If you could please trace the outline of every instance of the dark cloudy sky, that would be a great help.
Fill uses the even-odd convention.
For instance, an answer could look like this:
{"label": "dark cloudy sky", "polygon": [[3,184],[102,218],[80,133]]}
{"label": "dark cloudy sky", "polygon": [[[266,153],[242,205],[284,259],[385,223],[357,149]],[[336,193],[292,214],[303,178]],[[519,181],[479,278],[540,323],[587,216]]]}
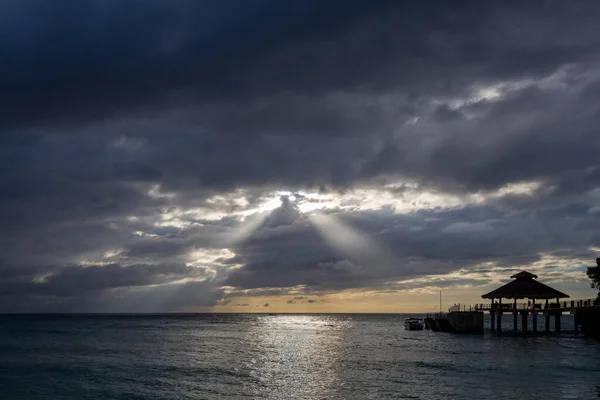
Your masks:
{"label": "dark cloudy sky", "polygon": [[0,312],[91,311],[112,312],[198,310],[237,311],[383,311],[424,310],[437,304],[437,290],[444,290],[448,302],[480,302],[480,295],[518,270],[527,269],[576,298],[592,296],[584,272],[600,250],[600,3],[593,1],[477,1],[191,0],[187,1],[27,0],[0,2]]}

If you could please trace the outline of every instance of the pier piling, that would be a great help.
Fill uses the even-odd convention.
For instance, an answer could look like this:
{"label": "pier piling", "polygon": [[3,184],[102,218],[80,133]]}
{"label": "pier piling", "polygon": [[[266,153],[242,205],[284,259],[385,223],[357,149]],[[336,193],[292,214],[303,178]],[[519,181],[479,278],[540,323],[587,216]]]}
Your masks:
{"label": "pier piling", "polygon": [[527,332],[528,328],[528,314],[527,312],[523,312],[522,315],[522,332]]}
{"label": "pier piling", "polygon": [[497,332],[501,333],[499,332],[503,331],[501,329],[501,320],[502,314],[503,313],[499,312],[497,314]]}
{"label": "pier piling", "polygon": [[532,331],[535,333],[537,333],[537,313],[533,313],[535,314],[532,314]]}

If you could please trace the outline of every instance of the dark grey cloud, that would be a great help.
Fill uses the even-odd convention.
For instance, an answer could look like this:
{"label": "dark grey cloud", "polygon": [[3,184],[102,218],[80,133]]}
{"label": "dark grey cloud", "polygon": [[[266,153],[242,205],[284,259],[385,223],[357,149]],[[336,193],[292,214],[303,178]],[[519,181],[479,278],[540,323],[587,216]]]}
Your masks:
{"label": "dark grey cloud", "polygon": [[137,286],[144,286],[171,282],[183,278],[204,277],[203,269],[189,267],[182,265],[149,265],[139,264],[127,266],[116,264],[104,265],[79,266],[56,268],[47,276],[42,275],[45,271],[41,269],[30,270],[4,278],[0,295],[23,294],[35,294],[51,296],[76,297],[96,294],[103,290]]}
{"label": "dark grey cloud", "polygon": [[[221,4],[189,1],[166,4],[154,1],[134,4],[115,2],[69,2],[59,7],[50,7],[42,2],[28,2],[22,5],[4,5],[2,27],[4,31],[2,120],[6,124],[37,124],[52,120],[69,124],[116,115],[142,114],[149,109],[179,108],[198,103],[240,101],[255,103],[256,99],[286,93],[318,94],[361,89],[380,92],[398,88],[409,94],[458,92],[473,82],[494,82],[500,79],[544,75],[565,64],[593,60],[599,42],[593,30],[599,7],[585,2],[565,3],[549,1],[534,6],[505,3],[465,2],[459,6],[436,2],[402,5],[389,1],[380,1],[373,4],[361,1],[346,2],[342,8],[336,1],[248,2],[231,0]],[[260,108],[253,107],[232,120],[264,128],[277,126],[277,121],[265,121]],[[286,130],[301,124],[302,119],[290,113],[289,107],[280,111],[289,119]],[[335,129],[339,122],[322,119],[322,127]],[[324,108],[312,111],[324,116]],[[539,9],[548,9],[542,17]]]}
{"label": "dark grey cloud", "polygon": [[[118,291],[131,311],[152,304],[158,308],[215,304],[223,294],[222,283],[244,289],[280,290],[301,284],[314,291],[376,286],[407,277],[440,274],[488,260],[507,266],[534,261],[545,251],[572,257],[589,255],[589,247],[600,244],[595,228],[600,212],[600,169],[596,158],[600,142],[599,5],[588,1],[496,2],[467,1],[456,4],[434,1],[407,4],[391,1],[291,1],[162,2],[66,1],[59,5],[33,0],[0,5],[0,217],[4,233],[0,238],[0,275],[5,276],[4,295],[32,309],[119,309],[108,294]],[[397,215],[390,204],[377,211],[335,211],[338,217],[390,251],[380,263],[332,248],[297,206],[304,188],[335,195],[358,189],[376,189],[414,203],[415,190],[467,198],[476,195],[486,198],[474,206],[426,210]],[[253,209],[276,190],[296,191],[295,200],[287,196],[247,240],[231,244],[224,239],[242,224],[239,213]],[[497,193],[500,188],[526,181],[537,182],[531,193]],[[154,291],[163,295],[162,304],[142,300]],[[63,299],[60,307],[46,302],[52,296]],[[191,252],[201,258],[190,267]],[[166,285],[177,281],[177,293]]]}
{"label": "dark grey cloud", "polygon": [[2,119],[5,124],[57,122],[70,124],[132,112],[143,112],[150,108],[186,104],[191,99],[195,100],[241,90],[246,81],[239,81],[238,74],[244,70],[243,66],[290,41],[317,40],[322,36],[331,37],[344,30],[358,19],[387,8],[390,2],[384,1],[374,5],[352,0],[342,7],[334,1],[294,1],[283,3],[259,0],[251,3],[235,0],[219,3],[187,1],[166,4],[160,1],[137,3],[82,1],[68,1],[56,7],[37,1],[3,5],[2,30],[2,57],[5,61],[2,70]]}
{"label": "dark grey cloud", "polygon": [[[183,265],[138,264],[126,266],[116,264],[102,265],[58,267],[43,266],[6,268],[2,265],[3,279],[0,285],[0,312],[161,312],[188,307],[212,306],[223,297],[223,292],[218,289],[219,284],[209,278],[198,282],[198,278],[207,278],[204,270]],[[190,279],[193,281],[181,283],[181,279]]]}

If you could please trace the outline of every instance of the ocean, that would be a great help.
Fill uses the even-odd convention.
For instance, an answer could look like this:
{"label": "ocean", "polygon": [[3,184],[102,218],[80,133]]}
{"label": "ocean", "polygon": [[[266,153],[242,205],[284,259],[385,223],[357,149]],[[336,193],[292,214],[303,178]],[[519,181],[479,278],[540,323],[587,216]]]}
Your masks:
{"label": "ocean", "polygon": [[[404,315],[318,315],[186,314],[182,315],[46,315],[0,316],[0,399],[328,399],[596,399],[600,398],[600,342],[569,333],[559,335],[485,334],[462,335],[421,331],[405,331],[403,325]],[[503,328],[510,329],[510,317],[503,322]],[[569,319],[565,318],[562,326],[568,329]]]}

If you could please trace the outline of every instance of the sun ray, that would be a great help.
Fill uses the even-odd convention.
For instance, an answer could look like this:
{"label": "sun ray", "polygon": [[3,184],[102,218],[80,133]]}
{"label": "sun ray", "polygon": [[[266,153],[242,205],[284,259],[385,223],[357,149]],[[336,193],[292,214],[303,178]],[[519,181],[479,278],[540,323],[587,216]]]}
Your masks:
{"label": "sun ray", "polygon": [[271,211],[267,211],[253,214],[245,218],[243,222],[239,226],[235,228],[229,233],[225,239],[225,243],[229,246],[236,245],[244,241],[255,232],[272,213],[272,209]]}
{"label": "sun ray", "polygon": [[352,261],[360,263],[364,266],[380,265],[390,262],[391,258],[391,254],[384,247],[377,243],[370,237],[344,222],[334,215],[315,212],[310,215],[309,218],[326,242],[345,257]]}

